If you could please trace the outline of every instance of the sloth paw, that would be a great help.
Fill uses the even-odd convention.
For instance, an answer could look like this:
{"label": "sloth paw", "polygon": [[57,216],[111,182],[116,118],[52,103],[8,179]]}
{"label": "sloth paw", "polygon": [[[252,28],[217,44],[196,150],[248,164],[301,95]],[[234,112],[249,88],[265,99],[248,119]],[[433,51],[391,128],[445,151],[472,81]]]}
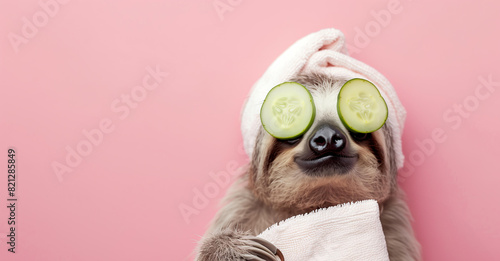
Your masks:
{"label": "sloth paw", "polygon": [[202,261],[228,260],[261,261],[285,261],[280,251],[270,242],[261,238],[237,231],[230,231],[226,230],[214,234],[203,241],[199,252],[197,260]]}

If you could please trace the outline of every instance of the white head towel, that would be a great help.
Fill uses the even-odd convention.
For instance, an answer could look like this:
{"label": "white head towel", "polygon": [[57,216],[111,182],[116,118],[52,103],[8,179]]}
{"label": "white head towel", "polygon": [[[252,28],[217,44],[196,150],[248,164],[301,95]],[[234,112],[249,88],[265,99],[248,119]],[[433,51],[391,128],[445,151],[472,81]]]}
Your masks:
{"label": "white head towel", "polygon": [[255,83],[245,104],[242,111],[242,132],[245,151],[251,158],[257,134],[261,125],[260,118],[260,108],[268,92],[276,85],[289,80],[300,73],[322,73],[338,79],[348,80],[354,78],[361,78],[369,80],[377,86],[388,106],[389,112],[388,118],[385,124],[393,130],[393,143],[396,156],[396,162],[399,169],[403,166],[404,158],[402,151],[401,138],[406,112],[401,104],[393,87],[385,77],[373,68],[349,56],[347,50],[343,33],[335,29],[325,29],[306,36],[295,43],[276,59],[260,79]]}
{"label": "white head towel", "polygon": [[371,260],[375,261],[384,260],[389,260],[385,239],[379,217],[379,206],[375,200],[366,200],[317,210],[311,213],[292,217],[272,226],[258,236],[273,243],[283,254],[285,261],[317,261],[348,260],[352,261],[361,260]]}

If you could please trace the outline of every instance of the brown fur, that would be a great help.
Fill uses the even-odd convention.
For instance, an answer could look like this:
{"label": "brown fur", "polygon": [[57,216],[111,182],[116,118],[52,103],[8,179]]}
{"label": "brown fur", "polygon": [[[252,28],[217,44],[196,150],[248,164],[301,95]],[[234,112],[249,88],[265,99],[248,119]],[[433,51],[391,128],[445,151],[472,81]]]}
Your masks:
{"label": "brown fur", "polygon": [[[319,177],[305,175],[294,162],[294,157],[304,149],[315,123],[297,144],[292,145],[277,140],[265,132],[262,128],[258,135],[252,159],[245,174],[233,186],[224,200],[225,204],[216,216],[206,234],[200,243],[197,260],[242,260],[246,253],[241,247],[245,242],[241,235],[257,235],[272,224],[298,214],[306,213],[319,208],[337,205],[342,203],[367,199],[376,199],[381,207],[381,220],[391,260],[420,260],[420,247],[414,236],[410,221],[410,213],[396,180],[397,174],[392,146],[392,135],[390,129],[384,127],[370,135],[368,140],[359,141],[349,136],[349,144],[358,156],[357,162],[347,175],[331,175]],[[321,97],[335,94],[345,80],[331,79],[321,75],[305,75],[291,80],[299,82],[309,88],[314,97],[319,114],[314,122],[325,120],[339,125],[339,121],[331,111],[321,109],[328,106],[321,102]]]}

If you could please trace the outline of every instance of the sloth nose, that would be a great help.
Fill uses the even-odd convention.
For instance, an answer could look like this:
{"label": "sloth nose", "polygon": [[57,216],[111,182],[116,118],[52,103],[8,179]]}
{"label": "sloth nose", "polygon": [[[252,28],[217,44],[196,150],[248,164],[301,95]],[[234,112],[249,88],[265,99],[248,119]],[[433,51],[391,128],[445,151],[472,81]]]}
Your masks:
{"label": "sloth nose", "polygon": [[309,147],[314,153],[319,155],[329,153],[336,152],[340,152],[346,147],[347,139],[345,135],[341,129],[326,124],[318,127],[313,135],[309,141]]}

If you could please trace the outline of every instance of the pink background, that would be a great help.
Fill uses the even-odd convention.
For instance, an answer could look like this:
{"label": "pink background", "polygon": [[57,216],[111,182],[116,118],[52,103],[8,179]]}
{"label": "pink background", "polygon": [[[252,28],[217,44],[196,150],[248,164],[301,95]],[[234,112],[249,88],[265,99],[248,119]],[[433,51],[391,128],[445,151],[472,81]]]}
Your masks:
{"label": "pink background", "polygon": [[[500,82],[500,38],[498,32],[500,5],[494,1],[456,2],[400,0],[397,12],[387,6],[390,1],[238,1],[234,0],[174,1],[71,1],[51,7],[50,17],[37,0],[19,2],[2,0],[0,8],[0,145],[2,157],[0,181],[0,260],[192,260],[190,253],[216,211],[218,203],[228,186],[216,186],[209,173],[227,173],[248,161],[241,149],[239,123],[240,109],[250,88],[275,58],[297,39],[322,28],[335,27],[343,31],[350,46],[358,48],[352,55],[380,70],[395,86],[408,113],[403,143],[407,160],[401,183],[407,192],[417,236],[422,245],[425,260],[500,260],[500,177],[499,169],[500,97],[499,84],[490,92],[485,88],[480,89],[482,100],[474,94],[482,76]],[[10,146],[17,150],[17,254],[7,252],[7,168],[7,150]],[[82,131],[98,128],[102,119],[108,119],[113,127],[80,163],[58,179],[51,165],[55,162],[64,164],[68,146],[73,149],[88,142]],[[131,93],[148,74],[145,68],[157,66],[169,75],[125,116],[111,109],[115,100]],[[192,206],[198,191],[203,191],[208,185],[210,198],[198,204],[197,212],[186,218],[181,215],[179,207]],[[35,15],[37,33],[28,34],[24,43],[12,44],[9,39],[13,34],[23,37],[24,16],[31,22]],[[378,21],[373,14],[386,13],[392,10],[390,22]],[[226,4],[229,9],[219,15],[213,3]],[[465,103],[466,113],[453,112],[454,106]],[[443,133],[436,141],[429,141],[435,131]],[[362,41],[361,34],[371,34]]]}

